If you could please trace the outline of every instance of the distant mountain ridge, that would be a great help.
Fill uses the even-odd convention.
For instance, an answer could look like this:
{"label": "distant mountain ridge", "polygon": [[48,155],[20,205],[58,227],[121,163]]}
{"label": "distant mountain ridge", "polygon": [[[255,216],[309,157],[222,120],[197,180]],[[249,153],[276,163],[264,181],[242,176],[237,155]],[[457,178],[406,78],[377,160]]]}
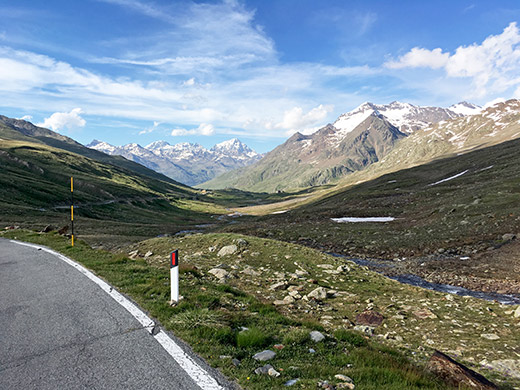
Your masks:
{"label": "distant mountain ridge", "polygon": [[209,150],[200,145],[185,142],[172,145],[165,141],[156,141],[144,147],[136,143],[132,143],[122,146],[114,146],[102,141],[94,140],[87,147],[112,155],[119,155],[150,168],[184,184],[192,186],[209,180],[216,176],[231,170],[249,165],[259,160],[262,156],[237,139],[235,138],[216,145]]}
{"label": "distant mountain ridge", "polygon": [[384,158],[403,138],[436,124],[478,114],[483,108],[470,103],[462,102],[448,108],[416,106],[408,103],[394,102],[386,105],[382,105],[366,102],[349,112],[341,115],[335,122],[324,127],[311,135],[297,133],[258,162],[246,168],[230,172],[199,186],[205,188],[222,188],[233,187],[246,190],[271,192],[279,190],[294,189],[324,184],[356,171],[360,171]]}

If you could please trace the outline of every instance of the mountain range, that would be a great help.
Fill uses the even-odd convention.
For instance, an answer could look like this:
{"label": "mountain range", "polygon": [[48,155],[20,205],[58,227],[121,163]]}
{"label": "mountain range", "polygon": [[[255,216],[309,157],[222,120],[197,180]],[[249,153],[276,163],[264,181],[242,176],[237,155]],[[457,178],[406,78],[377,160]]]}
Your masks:
{"label": "mountain range", "polygon": [[249,165],[261,159],[262,155],[257,153],[239,140],[235,138],[218,144],[210,149],[205,148],[198,144],[186,143],[180,143],[172,145],[165,141],[156,141],[144,147],[134,143],[130,143],[123,146],[114,146],[105,142],[94,140],[87,147],[112,155],[119,155],[150,168],[184,184],[192,186],[209,180],[228,171]]}
{"label": "mountain range", "polygon": [[423,131],[438,123],[447,123],[467,116],[478,115],[482,107],[466,102],[462,102],[447,108],[415,106],[409,103],[393,102],[387,105],[380,105],[367,102],[353,110],[340,116],[335,122],[324,127],[311,135],[295,134],[284,143],[269,153],[260,161],[248,167],[227,173],[201,185],[204,188],[225,188],[230,187],[255,191],[270,192],[326,184],[353,172],[359,171],[383,159],[402,140],[413,134]]}

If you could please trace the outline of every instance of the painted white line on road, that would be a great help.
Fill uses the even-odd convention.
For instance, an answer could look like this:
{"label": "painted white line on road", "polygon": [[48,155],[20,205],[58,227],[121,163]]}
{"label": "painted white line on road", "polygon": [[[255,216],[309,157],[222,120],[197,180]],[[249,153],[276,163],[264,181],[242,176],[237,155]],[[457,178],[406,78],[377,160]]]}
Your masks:
{"label": "painted white line on road", "polygon": [[[69,258],[53,250],[37,245],[11,240],[9,241],[13,243],[45,251],[57,257],[73,267],[90,279],[122,306],[152,334],[155,322],[140,309],[120,293],[107,283],[81,265]],[[159,331],[154,337],[166,351],[193,380],[204,390],[223,390],[223,387],[205,370],[193,360],[193,358],[183,351],[181,347],[163,331]]]}

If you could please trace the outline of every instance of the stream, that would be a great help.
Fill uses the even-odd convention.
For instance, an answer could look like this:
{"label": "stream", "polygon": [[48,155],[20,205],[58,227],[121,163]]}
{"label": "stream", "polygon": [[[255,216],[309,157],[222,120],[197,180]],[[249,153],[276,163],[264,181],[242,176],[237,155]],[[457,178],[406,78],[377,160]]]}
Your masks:
{"label": "stream", "polygon": [[504,294],[489,292],[476,291],[457,286],[429,282],[416,275],[408,274],[393,276],[384,275],[382,269],[392,268],[392,264],[381,264],[381,262],[366,259],[352,258],[346,256],[333,253],[327,253],[333,256],[343,258],[359,265],[369,267],[370,269],[398,282],[440,292],[454,294],[462,296],[467,296],[490,301],[496,301],[502,304],[511,305],[520,305],[520,295],[514,294]]}

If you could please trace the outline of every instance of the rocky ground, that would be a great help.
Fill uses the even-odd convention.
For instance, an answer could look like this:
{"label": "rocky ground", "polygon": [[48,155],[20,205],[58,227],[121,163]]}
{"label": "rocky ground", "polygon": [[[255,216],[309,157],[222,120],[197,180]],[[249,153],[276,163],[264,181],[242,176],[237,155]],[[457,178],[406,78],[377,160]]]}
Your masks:
{"label": "rocky ground", "polygon": [[253,295],[265,302],[273,304],[285,315],[302,320],[317,320],[329,335],[340,329],[352,329],[401,349],[419,362],[425,362],[436,348],[505,385],[520,386],[520,310],[514,307],[467,297],[439,293],[401,284],[340,258],[333,257],[305,247],[270,240],[221,234],[211,234],[172,239],[157,239],[146,241],[132,248],[135,256],[148,254],[150,264],[162,265],[166,262],[163,245],[180,248],[184,262],[193,266],[219,283],[230,285]]}

